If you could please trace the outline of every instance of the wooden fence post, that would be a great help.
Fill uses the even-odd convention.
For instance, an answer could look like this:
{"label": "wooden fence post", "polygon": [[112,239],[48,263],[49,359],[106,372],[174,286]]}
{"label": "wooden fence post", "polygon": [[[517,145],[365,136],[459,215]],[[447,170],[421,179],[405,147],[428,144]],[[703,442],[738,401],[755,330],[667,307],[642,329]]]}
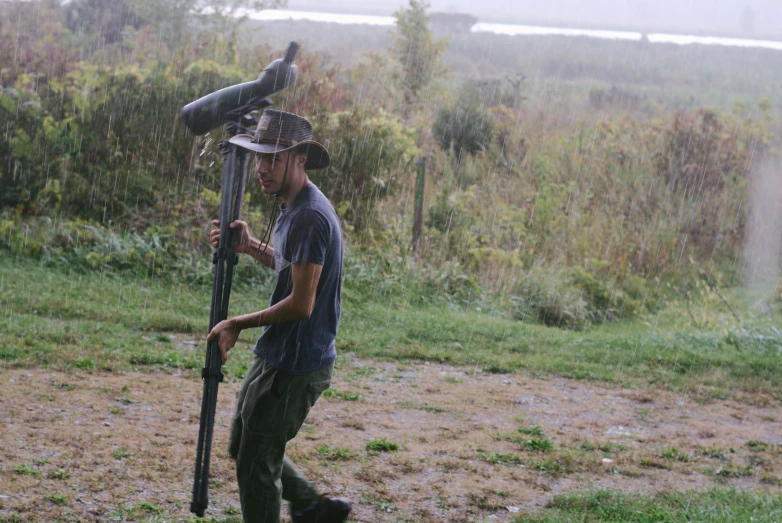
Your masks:
{"label": "wooden fence post", "polygon": [[417,262],[420,258],[420,247],[423,222],[423,209],[424,197],[425,177],[426,157],[419,157],[417,164],[418,171],[415,195],[415,204],[413,230],[413,248],[414,260]]}

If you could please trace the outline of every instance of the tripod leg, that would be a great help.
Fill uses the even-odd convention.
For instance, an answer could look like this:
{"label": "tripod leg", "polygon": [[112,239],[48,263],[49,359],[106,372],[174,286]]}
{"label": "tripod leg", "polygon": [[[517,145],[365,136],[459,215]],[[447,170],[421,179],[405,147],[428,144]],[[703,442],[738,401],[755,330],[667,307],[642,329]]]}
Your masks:
{"label": "tripod leg", "polygon": [[[225,142],[223,146],[224,161],[223,168],[223,192],[220,209],[220,240],[214,256],[215,266],[209,329],[227,317],[234,268],[236,257],[236,233],[230,229],[230,223],[239,218],[244,190],[247,154],[240,152],[236,146]],[[216,338],[207,344],[206,360],[202,373],[204,383],[191,506],[190,510],[201,518],[208,506],[208,481],[218,388],[223,376],[221,370],[222,363]]]}

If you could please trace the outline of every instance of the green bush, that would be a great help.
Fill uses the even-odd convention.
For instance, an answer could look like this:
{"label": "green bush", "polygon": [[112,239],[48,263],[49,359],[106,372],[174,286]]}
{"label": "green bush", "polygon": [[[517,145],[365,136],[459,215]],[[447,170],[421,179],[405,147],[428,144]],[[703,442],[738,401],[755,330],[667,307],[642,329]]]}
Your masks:
{"label": "green bush", "polygon": [[614,277],[606,264],[593,260],[588,265],[591,270],[578,266],[562,270],[536,268],[526,274],[514,291],[514,299],[515,307],[512,314],[518,319],[533,319],[547,325],[575,329],[580,329],[590,324],[617,320],[622,318],[636,316],[648,310],[652,310],[656,303],[656,295],[642,278],[632,275],[621,277]]}
{"label": "green bush", "polygon": [[13,123],[12,132],[0,135],[0,162],[11,167],[0,172],[0,207],[17,209],[17,214],[78,217],[102,222],[127,221],[177,192],[181,195],[189,185],[215,187],[220,171],[214,140],[206,139],[205,155],[193,154],[194,141],[179,120],[179,113],[185,104],[209,92],[244,79],[233,66],[223,66],[207,60],[196,60],[180,72],[175,64],[151,64],[146,68],[134,63],[110,66],[81,62],[61,78],[40,78],[20,74],[13,88],[0,89],[0,119]]}
{"label": "green bush", "polygon": [[589,272],[581,266],[573,267],[570,271],[570,278],[574,285],[581,290],[582,294],[588,306],[590,319],[594,322],[610,321],[639,314],[643,309],[643,280],[637,277],[630,276],[618,281],[612,278],[610,273],[601,270],[598,263],[596,274]]}
{"label": "green bush", "polygon": [[418,275],[423,296],[436,297],[442,297],[450,301],[462,303],[471,303],[477,301],[482,293],[481,288],[473,276],[463,271],[458,264],[446,264],[442,267],[436,268],[423,268]]}
{"label": "green bush", "polygon": [[541,267],[536,267],[525,276],[514,292],[514,301],[516,305],[513,314],[515,318],[522,320],[536,320],[546,325],[576,329],[584,328],[589,322],[589,311],[587,303],[578,289],[573,287],[564,276],[563,271],[544,271]]}
{"label": "green bush", "polygon": [[485,149],[492,140],[494,132],[493,121],[481,103],[481,96],[479,91],[469,86],[464,86],[454,104],[442,107],[438,112],[432,128],[433,135],[442,149],[446,151],[453,149],[457,164],[465,155],[473,155]]}
{"label": "green bush", "polygon": [[322,131],[326,138],[325,143],[333,159],[330,167],[322,172],[314,171],[310,174],[311,178],[332,201],[339,214],[357,229],[365,228],[377,200],[384,197],[394,191],[401,178],[407,176],[419,152],[415,144],[415,130],[404,125],[392,115],[363,106],[358,106],[352,110],[337,112],[329,118],[327,128]]}
{"label": "green bush", "polygon": [[[185,241],[177,228],[165,231],[152,227],[145,231],[119,230],[99,224],[80,220],[58,222],[46,217],[21,220],[0,219],[0,247],[17,254],[36,258],[46,265],[65,266],[80,272],[105,271],[116,273],[128,273],[144,277],[152,276],[197,284],[211,281],[213,268],[211,247],[205,244],[205,233],[199,233],[203,240],[194,246]],[[269,287],[273,274],[256,264],[245,261],[235,267],[234,273],[236,281]]]}

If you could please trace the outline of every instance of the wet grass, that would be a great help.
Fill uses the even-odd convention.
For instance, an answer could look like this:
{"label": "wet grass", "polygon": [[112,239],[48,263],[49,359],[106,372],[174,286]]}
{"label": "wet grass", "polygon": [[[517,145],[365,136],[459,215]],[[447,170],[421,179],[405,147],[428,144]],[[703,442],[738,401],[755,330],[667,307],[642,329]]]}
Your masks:
{"label": "wet grass", "polygon": [[395,442],[387,440],[385,437],[379,440],[373,440],[369,442],[365,445],[366,450],[372,452],[392,452],[397,451],[401,449],[401,445]]}
{"label": "wet grass", "polygon": [[359,393],[347,392],[338,390],[331,388],[329,388],[324,391],[323,396],[325,398],[338,400],[343,401],[358,401],[362,398]]}
{"label": "wet grass", "polygon": [[697,328],[681,324],[677,311],[667,311],[655,317],[598,326],[580,332],[576,332],[523,323],[482,313],[438,307],[424,308],[405,306],[390,307],[385,304],[368,302],[345,307],[345,320],[340,332],[339,349],[382,360],[408,359],[474,366],[493,373],[527,372],[533,375],[554,375],[583,380],[598,380],[631,387],[648,385],[701,394],[709,398],[731,397],[738,391],[769,394],[782,401],[778,388],[782,384],[781,359],[782,336],[774,328],[772,318],[745,323],[736,335],[720,322],[709,328]]}
{"label": "wet grass", "polygon": [[686,521],[719,523],[774,522],[782,520],[782,496],[760,492],[738,491],[731,489],[711,489],[713,490],[663,493],[651,496],[624,494],[603,490],[577,494],[573,493],[555,497],[545,510],[533,515],[522,515],[514,523],[613,522],[630,521],[638,523],[669,523]]}
{"label": "wet grass", "polygon": [[[17,260],[0,253],[0,366],[73,368],[94,371],[113,371],[150,368],[199,369],[203,364],[204,338],[207,330],[211,289],[166,283],[152,279],[127,279],[106,273],[84,274],[42,267],[29,260]],[[236,379],[243,375],[252,356],[249,350],[235,350],[224,373]],[[233,301],[239,306],[248,307],[248,292],[243,303],[241,293],[236,293]],[[240,338],[240,346],[249,347],[255,340],[249,334]],[[189,343],[177,343],[178,339]]]}
{"label": "wet grass", "polygon": [[[347,293],[337,350],[379,360],[410,360],[443,362],[498,373],[521,371],[534,375],[554,375],[583,380],[597,380],[629,387],[659,386],[676,391],[694,392],[708,399],[731,397],[739,393],[763,393],[782,400],[781,333],[773,327],[780,314],[731,326],[717,318],[711,327],[696,328],[681,321],[681,313],[671,308],[654,317],[602,325],[577,332],[526,323],[477,311],[438,305],[413,306],[406,302],[388,303],[365,301],[353,293]],[[20,260],[0,252],[0,365],[14,367],[70,367],[91,371],[111,371],[154,367],[197,371],[202,363],[212,287],[170,284],[154,279],[131,279],[105,273],[86,275],[60,269],[44,268],[28,260]],[[230,379],[240,379],[252,358],[250,349],[260,331],[244,331],[224,370]],[[237,285],[232,295],[232,312],[241,313],[265,307],[267,293]]]}
{"label": "wet grass", "polygon": [[341,448],[324,445],[317,446],[316,451],[317,456],[330,461],[345,461],[358,459],[358,454],[349,448]]}

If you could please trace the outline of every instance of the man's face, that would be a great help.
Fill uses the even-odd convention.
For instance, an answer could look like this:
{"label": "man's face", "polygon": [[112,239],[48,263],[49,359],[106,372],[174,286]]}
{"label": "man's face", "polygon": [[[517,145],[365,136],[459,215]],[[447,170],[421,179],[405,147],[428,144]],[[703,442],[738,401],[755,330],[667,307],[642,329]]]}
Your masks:
{"label": "man's face", "polygon": [[[255,157],[256,167],[256,172],[264,193],[269,194],[274,194],[280,191],[285,177],[286,165],[289,160],[290,151],[285,151],[276,153],[257,153]],[[288,176],[292,175],[290,166]]]}

